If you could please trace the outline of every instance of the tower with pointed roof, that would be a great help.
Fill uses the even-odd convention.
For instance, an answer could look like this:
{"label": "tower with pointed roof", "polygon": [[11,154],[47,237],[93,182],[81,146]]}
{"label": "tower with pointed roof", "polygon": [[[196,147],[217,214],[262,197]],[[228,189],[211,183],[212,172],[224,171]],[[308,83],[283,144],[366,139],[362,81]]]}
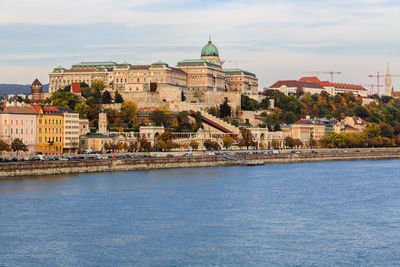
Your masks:
{"label": "tower with pointed roof", "polygon": [[387,63],[387,70],[385,78],[385,96],[392,96],[392,91],[393,87],[392,89],[391,77],[389,69],[389,63]]}
{"label": "tower with pointed roof", "polygon": [[215,64],[222,65],[219,57],[219,53],[218,49],[212,42],[210,36],[208,43],[202,48],[201,53],[201,59],[205,60],[206,61],[211,62]]}
{"label": "tower with pointed roof", "polygon": [[42,101],[42,95],[43,87],[39,80],[38,79],[34,79],[36,80],[32,83],[31,87],[32,101],[30,102],[35,103],[41,103]]}

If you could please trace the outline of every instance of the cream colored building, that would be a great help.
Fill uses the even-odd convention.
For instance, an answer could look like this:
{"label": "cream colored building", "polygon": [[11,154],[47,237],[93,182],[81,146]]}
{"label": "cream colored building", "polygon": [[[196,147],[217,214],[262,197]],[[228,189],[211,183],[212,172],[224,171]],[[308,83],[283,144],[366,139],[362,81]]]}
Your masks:
{"label": "cream colored building", "polygon": [[59,111],[60,110],[64,117],[63,124],[63,139],[64,137],[63,149],[64,153],[68,153],[77,152],[79,148],[79,139],[80,133],[79,118],[79,114],[74,112],[72,109],[65,107],[58,107]]}
{"label": "cream colored building", "polygon": [[256,75],[250,72],[239,69],[225,69],[226,77],[228,85],[230,89],[230,90],[240,92],[241,94],[250,95],[257,95],[258,93],[258,80],[256,76]]}
{"label": "cream colored building", "polygon": [[65,86],[72,85],[72,83],[85,83],[90,86],[93,81],[98,80],[103,81],[106,86],[112,86],[113,78],[113,70],[117,67],[117,63],[113,62],[83,62],[73,65],[70,69],[66,69],[60,66],[53,69],[53,70],[49,75],[49,92],[52,93],[59,89],[63,89]]}
{"label": "cream colored building", "polygon": [[87,119],[79,119],[79,135],[82,136],[80,135],[85,135],[89,133],[90,133],[89,124],[89,120]]}

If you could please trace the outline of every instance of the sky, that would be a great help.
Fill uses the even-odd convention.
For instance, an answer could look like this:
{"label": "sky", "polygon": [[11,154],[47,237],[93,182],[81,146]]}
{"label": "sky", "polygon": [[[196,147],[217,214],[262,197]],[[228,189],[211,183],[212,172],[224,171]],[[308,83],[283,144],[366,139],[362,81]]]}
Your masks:
{"label": "sky", "polygon": [[[343,73],[334,77],[335,81],[361,84],[370,90],[370,84],[376,84],[376,79],[367,76],[378,72],[386,73],[386,65],[389,61],[391,73],[400,75],[400,36],[396,30],[400,22],[400,0],[281,0],[247,1],[225,0],[140,0],[0,0],[0,83],[12,83],[27,84],[38,78],[44,83],[48,83],[48,75],[54,67],[61,65],[66,68],[82,61],[126,61],[132,64],[150,63],[161,60],[174,67],[180,60],[200,57],[200,50],[207,42],[210,34],[214,44],[218,47],[221,59],[226,60],[225,68],[240,68],[255,73],[259,79],[259,89],[271,86],[274,82],[284,79],[298,79],[303,76],[318,76],[322,80],[330,79],[329,74],[311,74],[303,72],[339,71]],[[400,77],[392,77],[394,88],[400,91]]]}

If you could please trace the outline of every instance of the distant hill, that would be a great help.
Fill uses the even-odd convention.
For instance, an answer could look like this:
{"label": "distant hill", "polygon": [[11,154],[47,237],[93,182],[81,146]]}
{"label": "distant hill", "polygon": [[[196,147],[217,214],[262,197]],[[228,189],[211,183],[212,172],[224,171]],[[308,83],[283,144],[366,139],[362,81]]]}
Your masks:
{"label": "distant hill", "polygon": [[[15,84],[0,84],[0,94],[25,94],[30,93],[31,89],[30,86],[32,85],[28,84],[27,85]],[[49,88],[49,84],[44,84],[43,87],[43,92],[48,92]]]}

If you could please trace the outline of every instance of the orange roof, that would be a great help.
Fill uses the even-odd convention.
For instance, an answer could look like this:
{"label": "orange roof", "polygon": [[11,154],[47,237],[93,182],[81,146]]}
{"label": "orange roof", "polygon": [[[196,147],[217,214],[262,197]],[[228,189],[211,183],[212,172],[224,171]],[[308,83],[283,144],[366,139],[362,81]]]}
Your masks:
{"label": "orange roof", "polygon": [[33,108],[29,107],[4,107],[3,112],[8,113],[19,113],[36,114],[35,110]]}
{"label": "orange roof", "polygon": [[34,110],[38,113],[40,112],[41,108],[41,106],[32,106]]}

